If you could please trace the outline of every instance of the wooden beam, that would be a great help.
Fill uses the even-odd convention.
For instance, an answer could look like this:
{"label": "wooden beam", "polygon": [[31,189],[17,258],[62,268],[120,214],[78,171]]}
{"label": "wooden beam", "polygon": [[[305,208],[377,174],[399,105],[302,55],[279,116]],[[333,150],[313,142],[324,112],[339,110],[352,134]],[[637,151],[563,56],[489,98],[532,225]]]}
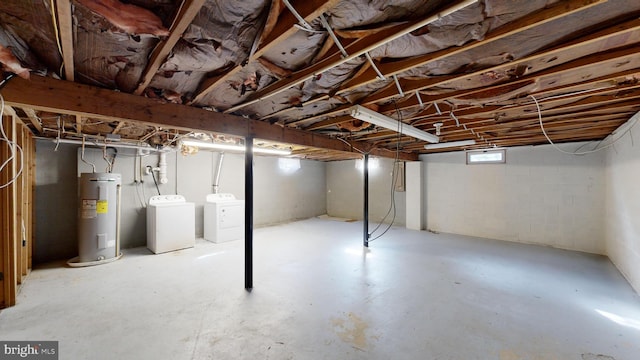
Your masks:
{"label": "wooden beam", "polygon": [[[570,70],[574,67],[592,65],[589,61],[606,63],[611,61],[612,56],[634,58],[639,54],[631,49],[612,50],[623,45],[610,39],[617,37],[623,38],[626,44],[637,42],[640,35],[640,19],[636,19],[578,39],[553,49],[547,50],[519,59],[506,63],[460,75],[449,75],[419,80],[400,80],[401,86],[405,93],[411,93],[433,87],[444,86],[451,86],[456,81],[464,82],[471,78],[478,77],[488,74],[500,74],[519,65],[526,65],[531,75],[526,77],[541,76],[545,70],[551,72],[563,70]],[[370,104],[390,100],[397,97],[397,89],[393,85],[365,98],[361,102],[365,104]],[[499,78],[494,83],[500,82]],[[596,48],[598,52],[594,54]],[[492,84],[483,84],[487,86]]]}
{"label": "wooden beam", "polygon": [[[576,84],[566,75],[587,66],[600,67],[608,62],[616,62],[615,57],[605,59],[604,63],[591,63],[596,60],[590,57],[587,61],[571,62],[559,67],[555,67],[537,74],[533,74],[510,82],[466,90],[458,90],[436,95],[422,95],[423,104],[438,102],[443,113],[449,113],[448,105],[444,102],[450,99],[467,97],[489,91],[498,91],[502,88],[530,82],[534,79],[538,79],[538,83],[542,86],[552,82],[554,86],[541,89],[537,94],[545,94],[554,91],[583,87],[592,84],[602,84],[624,77],[639,74],[637,69],[618,72],[585,81]],[[330,117],[330,119],[315,123],[302,129],[317,129],[334,125],[342,121],[332,122],[331,117],[339,116],[349,111],[351,104],[346,104],[322,113],[288,123],[287,125],[296,125],[311,122],[318,119]],[[381,106],[378,111],[384,114],[394,113],[398,110],[405,110],[422,105],[413,95],[409,99],[397,104],[390,104]],[[621,54],[628,55],[629,51]],[[570,85],[565,84],[568,81]]]}
{"label": "wooden beam", "polygon": [[[617,72],[580,82],[567,82],[567,76],[563,76],[574,70],[578,70],[581,68],[572,68],[566,71],[554,71],[549,74],[550,78],[548,81],[538,81],[544,87],[532,94],[542,99],[548,95],[558,95],[563,93],[576,92],[580,92],[584,90],[595,90],[589,94],[592,95],[602,90],[615,87],[617,84],[626,82],[628,77],[640,77],[640,69],[635,69]],[[508,86],[518,83],[523,83],[530,80],[530,78],[520,79],[513,82],[464,91],[457,91],[435,96],[424,96],[422,99],[428,103],[447,100],[453,98],[461,98],[475,95],[475,94],[488,91],[497,91],[504,86]],[[381,106],[378,111],[384,114],[396,111],[396,105],[399,110],[404,110],[420,106],[420,103],[415,96],[400,103]],[[548,88],[544,88],[545,82],[553,83],[553,87]],[[537,78],[543,80],[538,74]],[[568,95],[569,98],[574,95]],[[443,112],[446,114],[449,110]]]}
{"label": "wooden beam", "polygon": [[[542,88],[540,93],[544,94],[553,91],[557,91],[563,88],[567,89],[598,83],[605,83],[615,79],[638,74],[637,68],[640,63],[640,57],[634,49],[622,49],[603,54],[599,53],[572,61],[510,82],[486,87],[455,91],[439,95],[422,96],[423,103],[430,103],[443,101],[453,98],[458,98],[472,95],[489,90],[496,90],[502,87],[520,83],[526,83],[536,78]],[[581,71],[586,72],[590,67],[598,70],[611,69],[610,75],[605,75],[575,84],[569,75],[573,72]],[[300,120],[300,122],[338,114],[345,112],[352,105],[343,105],[322,114]],[[468,114],[475,112],[483,114],[498,110],[502,107],[493,105],[462,112]],[[414,96],[398,105],[400,110],[416,107],[420,104]],[[379,111],[383,114],[396,111],[395,105],[386,105],[381,107]],[[374,103],[375,99],[365,100],[366,104]],[[616,89],[612,87],[603,91],[613,91]],[[595,91],[589,95],[596,94],[600,91]],[[460,113],[456,111],[456,116],[460,117]],[[630,70],[623,70],[626,66]],[[567,82],[572,85],[567,86]],[[441,102],[440,107],[444,106]]]}
{"label": "wooden beam", "polygon": [[[608,0],[572,0],[570,1],[562,1],[549,8],[541,10],[506,24],[489,33],[483,40],[471,42],[463,46],[452,47],[423,55],[399,60],[389,63],[385,63],[375,62],[381,73],[387,77],[393,76],[417,67],[465,52],[478,47],[487,45],[493,42],[550,22],[571,14],[581,11],[606,2]],[[339,90],[338,93],[349,91],[355,88],[369,84],[378,80],[378,75],[373,69],[369,69],[360,76],[352,79]]]}
{"label": "wooden beam", "polygon": [[[260,139],[347,152],[356,151],[355,148],[368,150],[369,144],[356,142],[348,145],[339,140],[305,131],[284,127],[242,117],[209,111],[184,105],[169,103],[161,103],[147,98],[76,83],[37,76],[33,76],[29,82],[18,77],[4,87],[3,93],[6,103],[11,106],[27,107],[39,110],[116,121],[123,121],[154,125],[189,131],[199,130]],[[387,157],[393,157],[394,153],[383,149],[372,149],[370,154]],[[402,160],[415,160],[418,156],[414,154],[401,154]]]}
{"label": "wooden beam", "polygon": [[34,110],[30,108],[25,107],[21,109],[24,111],[28,118],[30,122],[36,129],[39,134],[43,134],[43,129],[39,118]]}
{"label": "wooden beam", "polygon": [[236,65],[228,71],[226,71],[222,74],[208,78],[205,78],[198,87],[197,93],[194,97],[188,104],[197,104],[203,100],[208,94],[220,84],[226,80],[240,72],[244,67],[240,65]]}
{"label": "wooden beam", "polygon": [[349,115],[342,115],[344,116],[340,116],[331,118],[321,121],[315,123],[303,129],[309,131],[316,130],[336,125],[349,121],[353,120],[354,118]]}
{"label": "wooden beam", "polygon": [[[23,284],[23,277],[27,275],[27,265],[26,261],[27,257],[26,244],[23,245],[22,239],[24,238],[21,224],[24,224],[25,217],[24,198],[24,170],[22,172],[15,182],[16,186],[16,192],[15,205],[16,215],[15,213],[17,227],[15,236],[17,260],[16,258],[17,276],[17,284]],[[14,140],[16,143],[23,151],[21,158],[24,166],[24,153],[25,143],[24,130],[25,124],[19,123],[16,127],[16,137]]]}
{"label": "wooden beam", "polygon": [[[206,0],[183,0],[175,19],[171,27],[169,36],[164,40],[157,44],[151,54],[150,59],[133,94],[137,95],[141,95],[150,83],[160,67],[179,40],[184,32],[199,12]],[[125,124],[125,122],[120,122],[113,131],[112,134],[117,134]],[[79,128],[82,126],[79,123]]]}
{"label": "wooden beam", "polygon": [[[76,125],[76,129],[77,133],[82,133],[82,125],[83,127],[82,120],[82,116],[80,115],[76,115],[75,118]],[[114,132],[115,134],[115,131]]]}
{"label": "wooden beam", "polygon": [[[17,211],[16,203],[17,193],[17,184],[15,183],[0,189],[0,221],[1,225],[0,242],[0,258],[2,277],[2,303],[0,303],[0,307],[7,307],[15,305],[16,299],[18,279],[18,272],[16,239],[17,221],[16,217]],[[0,119],[3,123],[5,132],[11,141],[16,141],[16,117],[2,116]],[[16,161],[14,160],[8,164],[0,174],[0,184],[7,184],[15,177],[17,170]],[[5,146],[0,147],[0,158],[5,159],[9,158],[10,152],[9,147]]]}
{"label": "wooden beam", "polygon": [[74,65],[74,54],[73,31],[73,25],[70,0],[56,0],[56,9],[51,11],[56,11],[58,23],[58,32],[62,53],[65,75],[65,79],[69,81],[74,81],[75,68]]}
{"label": "wooden beam", "polygon": [[170,33],[168,37],[157,45],[152,52],[148,63],[137,87],[133,93],[137,95],[142,94],[153,78],[162,64],[193,20],[197,15],[204,4],[207,0],[183,0],[179,10],[170,28]]}
{"label": "wooden beam", "polygon": [[[586,93],[566,94],[566,96],[545,96],[547,92],[535,93],[531,94],[536,97],[540,104],[543,110],[560,109],[566,109],[573,108],[572,111],[576,111],[575,106],[580,104],[576,103],[582,99],[591,98],[600,100],[604,98],[596,98],[597,96],[608,95],[607,101],[623,100],[624,96],[625,97],[633,94],[628,92],[640,88],[640,84],[634,83],[630,83],[613,87],[604,88]],[[501,118],[505,119],[509,119],[513,113],[519,113],[524,109],[532,109],[533,101],[529,98],[527,98],[507,107],[496,105],[456,110],[455,114],[458,119],[463,120],[467,118],[487,118],[494,122],[496,113],[501,114]],[[438,121],[443,122],[440,116],[429,115],[425,117],[416,116],[411,119],[420,118],[412,124],[417,125],[431,124]],[[593,106],[607,105],[607,102],[599,102]],[[621,92],[627,95],[616,95]],[[451,120],[448,116],[445,121]],[[574,88],[569,86],[567,89]],[[445,125],[444,130],[448,126]]]}
{"label": "wooden beam", "polygon": [[323,60],[316,63],[295,73],[289,78],[278,81],[271,85],[261,90],[254,93],[245,101],[232,107],[224,112],[230,113],[252,104],[280,93],[292,87],[302,83],[316,75],[342,64],[352,60],[384,44],[394,40],[455,12],[477,2],[477,0],[462,0],[436,14],[429,16],[425,19],[397,25],[389,28],[357,41],[346,47],[346,52],[350,55],[343,57],[341,53],[336,53]]}
{"label": "wooden beam", "polygon": [[4,110],[5,112],[6,113],[2,115],[4,115],[16,117],[18,117],[18,115],[13,107],[6,105],[5,106]]}
{"label": "wooden beam", "polygon": [[[249,59],[254,60],[260,57],[268,50],[285,40],[298,30],[294,25],[299,22],[291,12],[286,10],[279,18],[273,29],[265,38],[261,43],[257,51]],[[310,22],[324,12],[335,5],[339,1],[335,0],[305,0],[303,1],[291,1],[292,6],[306,21]],[[197,104],[209,94],[214,89],[220,84],[232,76],[238,73],[244,66],[237,65],[230,70],[219,76],[207,78],[199,85],[197,94],[189,104]]]}
{"label": "wooden beam", "polygon": [[[258,49],[254,54],[253,58],[258,58],[273,47],[285,40],[298,30],[294,25],[298,24],[298,20],[289,10],[285,10],[280,16],[272,31],[270,31],[260,43]],[[289,2],[296,11],[305,21],[310,22],[335,5],[339,1],[335,0],[293,0]]]}
{"label": "wooden beam", "polygon": [[[574,106],[571,104],[543,112],[543,122],[547,119],[556,119],[569,116],[589,116],[589,114],[605,114],[614,113],[618,109],[625,109],[620,112],[637,112],[640,105],[637,101],[639,97],[635,97],[622,99],[621,103],[616,101],[614,110],[604,106],[598,106],[608,104],[611,100],[605,98],[603,102],[596,103],[582,104]],[[525,113],[521,111],[519,115],[505,118],[505,120],[498,122],[491,116],[468,120],[460,117],[461,123],[465,124],[469,130],[478,127],[480,131],[487,131],[492,128],[500,127],[503,125],[508,126],[521,120],[533,121],[538,122],[538,115],[534,108],[530,107],[531,112]],[[442,129],[443,134],[447,134],[451,132],[463,131],[453,125],[445,125]]]}

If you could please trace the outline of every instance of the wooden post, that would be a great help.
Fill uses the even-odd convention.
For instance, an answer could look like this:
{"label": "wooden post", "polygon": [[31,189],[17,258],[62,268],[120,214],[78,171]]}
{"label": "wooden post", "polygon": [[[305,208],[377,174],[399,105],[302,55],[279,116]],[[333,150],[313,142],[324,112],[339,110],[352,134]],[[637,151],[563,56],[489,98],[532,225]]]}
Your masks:
{"label": "wooden post", "polygon": [[[23,283],[31,268],[32,264],[33,209],[34,171],[34,140],[28,128],[15,116],[0,117],[7,138],[17,145],[12,145],[14,152],[14,159],[7,163],[0,175],[0,202],[0,273],[0,308],[15,305],[18,286]],[[11,147],[4,143],[0,147],[0,162],[4,163],[11,155]],[[18,145],[22,150],[22,154],[18,149]],[[22,172],[18,175],[22,167]]]}
{"label": "wooden post", "polygon": [[[17,211],[16,202],[17,195],[16,188],[16,182],[12,184],[4,187],[0,191],[2,218],[2,237],[0,246],[2,250],[2,282],[3,280],[2,289],[3,294],[1,306],[6,307],[15,305],[16,297],[16,288],[18,281],[17,272],[17,250],[16,243],[17,239],[16,232],[17,228],[16,215]],[[14,160],[7,164],[0,175],[0,184],[5,185],[12,181],[17,171],[16,161]],[[11,141],[15,141],[16,137],[16,121],[14,117],[3,117],[1,121],[3,122],[5,132]],[[9,146],[3,146],[2,154],[1,158],[3,162],[11,156],[11,150]],[[19,158],[19,154],[14,146],[14,154]]]}

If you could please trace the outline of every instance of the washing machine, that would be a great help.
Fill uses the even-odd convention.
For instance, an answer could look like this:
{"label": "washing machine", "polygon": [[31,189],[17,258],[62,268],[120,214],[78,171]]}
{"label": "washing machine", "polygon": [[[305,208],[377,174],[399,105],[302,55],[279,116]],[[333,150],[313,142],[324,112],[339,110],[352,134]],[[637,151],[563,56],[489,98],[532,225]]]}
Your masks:
{"label": "washing machine", "polygon": [[244,200],[237,200],[233,194],[224,193],[226,194],[211,194],[207,195],[204,207],[204,239],[210,241],[217,243],[243,239],[244,237]]}
{"label": "washing machine", "polygon": [[195,208],[194,203],[188,202],[182,195],[161,195],[151,197],[147,209],[147,247],[155,254],[161,253],[194,247],[195,243]]}

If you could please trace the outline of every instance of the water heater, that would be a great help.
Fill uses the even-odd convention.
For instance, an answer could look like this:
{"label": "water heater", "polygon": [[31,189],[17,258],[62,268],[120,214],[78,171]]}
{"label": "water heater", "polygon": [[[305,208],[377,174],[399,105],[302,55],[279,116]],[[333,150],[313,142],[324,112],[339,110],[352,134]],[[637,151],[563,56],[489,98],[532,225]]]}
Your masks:
{"label": "water heater", "polygon": [[115,260],[120,257],[119,238],[121,175],[112,173],[83,173],[80,178],[79,187],[78,234],[79,257],[76,264],[94,265],[110,260]]}

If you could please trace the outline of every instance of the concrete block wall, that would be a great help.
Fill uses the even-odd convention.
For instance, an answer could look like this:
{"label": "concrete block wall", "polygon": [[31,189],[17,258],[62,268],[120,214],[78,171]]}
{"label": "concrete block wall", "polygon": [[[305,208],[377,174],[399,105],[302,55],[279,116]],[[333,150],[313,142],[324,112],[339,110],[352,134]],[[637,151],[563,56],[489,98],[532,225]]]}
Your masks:
{"label": "concrete block wall", "polygon": [[[326,214],[325,175],[325,163],[316,161],[301,160],[299,170],[284,166],[279,157],[254,156],[254,222],[256,226],[276,224]],[[177,159],[178,174],[181,174],[177,186],[177,192],[196,203],[196,229],[198,236],[202,236],[202,214],[206,195],[213,192],[214,171],[217,167],[220,156],[218,152],[200,152],[194,155],[184,156],[178,154]],[[231,193],[239,199],[244,199],[244,154],[224,154],[219,187],[219,193]]]}
{"label": "concrete block wall", "polygon": [[[363,220],[363,171],[356,168],[356,160],[327,162],[326,178],[327,204],[327,215],[358,220]],[[391,200],[391,193],[392,175],[394,159],[377,158],[378,167],[369,170],[369,219],[372,224],[380,222],[388,211]],[[393,224],[405,226],[406,200],[405,192],[394,192],[396,208],[396,217]],[[391,213],[386,222],[391,222],[392,215]]]}
{"label": "concrete block wall", "polygon": [[[420,156],[425,163],[426,195],[426,226],[430,230],[550,246],[599,254],[605,254],[604,230],[605,182],[604,170],[605,156],[604,152],[583,156],[564,155],[548,145],[532,147],[516,147],[507,149],[506,164],[467,165],[464,151]],[[561,147],[569,151],[577,148],[582,144],[566,144]]]}
{"label": "concrete block wall", "polygon": [[638,293],[640,293],[640,188],[639,184],[640,174],[640,124],[636,124],[632,130],[615,143],[615,147],[608,148],[606,156],[606,252],[609,257]]}
{"label": "concrete block wall", "polygon": [[[81,162],[78,156],[78,145],[60,144],[56,152],[54,142],[39,139],[36,152],[36,240],[34,244],[34,261],[38,263],[69,258],[77,255],[77,177],[79,172],[92,172],[91,167]],[[261,226],[326,214],[326,203],[325,162],[302,160],[300,170],[281,169],[277,157],[254,156],[254,225]],[[158,186],[162,194],[179,194],[185,196],[187,200],[196,204],[196,236],[203,236],[203,209],[206,195],[213,192],[214,170],[218,166],[219,153],[203,151],[194,155],[184,156],[177,152],[167,154],[168,182]],[[122,174],[122,210],[121,239],[123,248],[146,245],[146,210],[141,203],[140,197],[149,198],[158,193],[150,175],[145,175],[143,186],[134,185],[134,150],[119,149],[113,172]],[[244,156],[239,154],[225,154],[221,174],[219,191],[233,194],[240,199],[244,199]],[[106,164],[102,158],[102,150],[86,148],[85,159],[95,164],[98,171],[105,171]],[[158,166],[158,155],[153,154],[143,157],[142,165]]]}

